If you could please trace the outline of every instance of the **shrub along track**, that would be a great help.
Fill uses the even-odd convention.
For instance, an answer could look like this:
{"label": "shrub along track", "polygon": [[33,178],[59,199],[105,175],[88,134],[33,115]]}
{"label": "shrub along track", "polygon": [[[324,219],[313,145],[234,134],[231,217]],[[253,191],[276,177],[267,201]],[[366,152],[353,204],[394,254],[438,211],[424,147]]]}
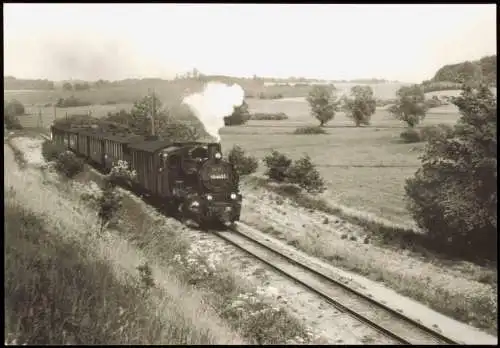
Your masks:
{"label": "shrub along track", "polygon": [[459,344],[453,340],[423,325],[353,289],[340,281],[336,280],[298,260],[293,254],[286,255],[265,242],[266,238],[262,236],[258,236],[259,232],[244,224],[239,223],[225,231],[210,230],[212,233],[241,249],[272,268],[281,274],[295,281],[314,293],[325,299],[336,308],[351,315],[364,324],[369,326],[391,339],[397,344]]}

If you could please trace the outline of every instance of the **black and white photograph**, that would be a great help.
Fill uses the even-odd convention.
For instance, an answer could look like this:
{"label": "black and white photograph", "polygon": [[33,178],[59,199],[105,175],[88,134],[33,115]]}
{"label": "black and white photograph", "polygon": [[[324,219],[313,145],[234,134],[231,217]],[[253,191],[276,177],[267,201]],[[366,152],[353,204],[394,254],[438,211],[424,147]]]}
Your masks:
{"label": "black and white photograph", "polygon": [[401,4],[77,3],[3,3],[4,125],[4,345],[498,345],[497,220],[497,7],[495,3]]}

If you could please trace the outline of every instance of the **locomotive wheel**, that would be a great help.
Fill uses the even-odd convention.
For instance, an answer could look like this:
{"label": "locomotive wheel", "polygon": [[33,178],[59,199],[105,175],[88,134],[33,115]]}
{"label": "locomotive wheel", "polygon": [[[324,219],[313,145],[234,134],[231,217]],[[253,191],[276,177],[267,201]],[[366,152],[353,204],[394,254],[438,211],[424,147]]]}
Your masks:
{"label": "locomotive wheel", "polygon": [[177,206],[174,202],[170,201],[169,201],[164,204],[166,212],[171,215],[176,215],[178,213]]}
{"label": "locomotive wheel", "polygon": [[218,221],[213,219],[201,217],[199,217],[197,223],[199,227],[199,229],[204,230],[208,230],[212,228],[217,228],[218,224]]}
{"label": "locomotive wheel", "polygon": [[203,230],[207,230],[209,228],[209,224],[207,220],[202,218],[199,218],[197,222],[199,229]]}

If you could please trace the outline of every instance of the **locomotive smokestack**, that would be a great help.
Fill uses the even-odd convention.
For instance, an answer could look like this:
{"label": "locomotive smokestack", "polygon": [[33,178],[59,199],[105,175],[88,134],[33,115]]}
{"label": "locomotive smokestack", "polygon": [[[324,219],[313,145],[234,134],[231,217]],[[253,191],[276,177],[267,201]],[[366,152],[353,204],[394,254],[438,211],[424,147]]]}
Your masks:
{"label": "locomotive smokestack", "polygon": [[[220,143],[212,143],[207,146],[208,148],[208,158],[211,160],[219,160],[221,157],[221,147]],[[220,155],[215,155],[218,154]]]}

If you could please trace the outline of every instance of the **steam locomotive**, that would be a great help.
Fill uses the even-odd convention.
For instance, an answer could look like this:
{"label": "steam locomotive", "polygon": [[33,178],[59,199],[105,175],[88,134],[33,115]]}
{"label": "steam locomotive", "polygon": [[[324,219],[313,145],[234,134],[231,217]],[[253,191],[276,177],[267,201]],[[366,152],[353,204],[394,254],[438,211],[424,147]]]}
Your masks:
{"label": "steam locomotive", "polygon": [[52,125],[51,130],[51,139],[67,148],[102,170],[108,171],[120,160],[128,162],[131,170],[135,170],[136,176],[132,184],[134,191],[151,196],[170,210],[185,218],[191,218],[203,227],[211,223],[233,223],[240,219],[242,196],[239,190],[239,178],[233,166],[222,158],[220,143],[193,142],[173,142],[152,137],[110,134],[91,129],[81,129]]}

